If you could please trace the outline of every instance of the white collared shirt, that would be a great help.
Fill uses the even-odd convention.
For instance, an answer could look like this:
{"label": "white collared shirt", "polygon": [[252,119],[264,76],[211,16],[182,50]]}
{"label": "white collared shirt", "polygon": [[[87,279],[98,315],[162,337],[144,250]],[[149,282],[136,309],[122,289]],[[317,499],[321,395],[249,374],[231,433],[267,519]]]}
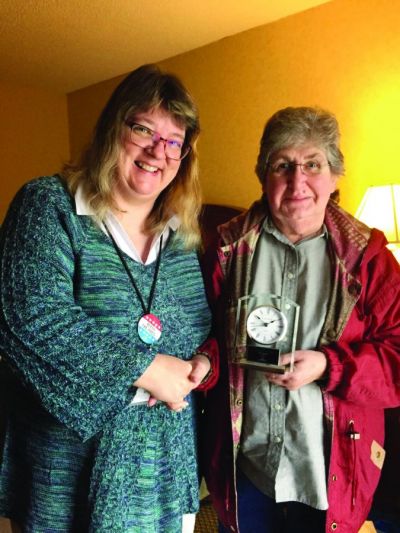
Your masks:
{"label": "white collared shirt", "polygon": [[111,211],[106,215],[104,223],[98,220],[93,210],[85,199],[81,185],[79,185],[75,194],[75,202],[77,215],[91,216],[107,235],[106,224],[110,233],[114,239],[119,249],[125,253],[135,261],[145,265],[149,265],[156,260],[159,250],[159,243],[161,235],[163,236],[162,248],[164,249],[171,231],[176,231],[180,224],[179,216],[174,215],[168,220],[164,229],[159,235],[154,237],[148,256],[144,262],[136,248],[123,227],[117,218]]}

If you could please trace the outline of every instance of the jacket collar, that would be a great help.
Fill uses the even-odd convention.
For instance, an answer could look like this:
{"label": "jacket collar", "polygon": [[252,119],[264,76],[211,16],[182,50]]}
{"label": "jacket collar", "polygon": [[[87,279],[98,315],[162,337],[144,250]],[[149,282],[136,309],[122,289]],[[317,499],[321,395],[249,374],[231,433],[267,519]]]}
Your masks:
{"label": "jacket collar", "polygon": [[[372,253],[379,251],[386,243],[384,235],[378,230],[373,230],[344,210],[330,199],[327,206],[324,220],[335,255],[339,258],[346,270],[353,273],[357,271],[364,252],[372,236],[374,245],[370,249]],[[265,194],[253,204],[248,210],[232,220],[218,227],[222,242],[222,246],[232,244],[250,233],[260,234],[265,219],[269,214],[269,209]]]}

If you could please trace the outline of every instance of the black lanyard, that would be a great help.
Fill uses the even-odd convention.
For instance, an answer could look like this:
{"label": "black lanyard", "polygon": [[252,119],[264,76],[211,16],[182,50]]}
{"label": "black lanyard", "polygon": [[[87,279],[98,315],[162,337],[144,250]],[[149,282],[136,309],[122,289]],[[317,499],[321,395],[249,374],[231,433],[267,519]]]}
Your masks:
{"label": "black lanyard", "polygon": [[161,261],[162,244],[163,240],[163,235],[160,236],[160,240],[159,251],[156,261],[154,274],[149,296],[148,302],[146,307],[145,302],[132,274],[129,269],[125,259],[114,238],[113,237],[106,224],[104,224],[108,234],[119,257],[124,267],[134,289],[140,301],[143,311],[144,315],[149,314],[151,310],[156,285]]}

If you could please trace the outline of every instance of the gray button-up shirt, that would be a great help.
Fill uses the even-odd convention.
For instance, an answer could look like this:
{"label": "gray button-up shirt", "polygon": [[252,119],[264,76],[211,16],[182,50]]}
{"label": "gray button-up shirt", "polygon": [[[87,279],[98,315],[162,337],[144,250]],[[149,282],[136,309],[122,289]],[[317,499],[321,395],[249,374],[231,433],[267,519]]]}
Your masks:
{"label": "gray button-up shirt", "polygon": [[[260,371],[248,370],[246,380],[246,397],[240,454],[238,461],[239,467],[260,490],[278,502],[297,501],[322,510],[328,508],[323,443],[323,411],[321,391],[317,384],[311,383],[295,391],[289,391],[269,383]],[[250,287],[250,294],[271,293],[292,299],[301,305],[296,349],[315,349],[325,318],[331,287],[331,267],[327,251],[326,231],[293,244],[280,233],[267,218],[257,245]]]}

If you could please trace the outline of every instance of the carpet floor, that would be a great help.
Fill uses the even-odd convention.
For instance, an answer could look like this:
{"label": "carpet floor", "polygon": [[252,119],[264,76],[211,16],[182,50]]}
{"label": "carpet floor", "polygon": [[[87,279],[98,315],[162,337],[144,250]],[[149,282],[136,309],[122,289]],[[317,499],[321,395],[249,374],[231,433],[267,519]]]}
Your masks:
{"label": "carpet floor", "polygon": [[199,513],[197,514],[195,528],[195,533],[217,533],[218,529],[217,524],[217,519],[216,514],[210,501],[208,498],[204,498],[201,502],[200,509]]}

